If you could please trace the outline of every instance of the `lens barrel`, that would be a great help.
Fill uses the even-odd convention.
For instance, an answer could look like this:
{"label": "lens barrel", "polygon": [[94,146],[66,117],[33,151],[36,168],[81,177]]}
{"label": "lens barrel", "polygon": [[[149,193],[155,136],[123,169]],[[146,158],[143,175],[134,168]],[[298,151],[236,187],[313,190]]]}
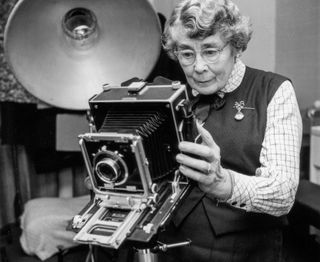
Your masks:
{"label": "lens barrel", "polygon": [[94,170],[96,174],[104,183],[111,184],[117,186],[123,184],[127,181],[128,177],[128,169],[126,164],[119,153],[106,150],[102,150],[97,153],[94,158],[93,164]]}

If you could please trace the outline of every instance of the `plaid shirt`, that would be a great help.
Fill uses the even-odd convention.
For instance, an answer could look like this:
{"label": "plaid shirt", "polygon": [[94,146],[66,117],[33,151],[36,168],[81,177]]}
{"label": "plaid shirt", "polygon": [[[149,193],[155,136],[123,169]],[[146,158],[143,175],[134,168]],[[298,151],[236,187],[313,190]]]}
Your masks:
{"label": "plaid shirt", "polygon": [[[231,198],[227,202],[233,206],[242,209],[246,211],[264,213],[276,216],[280,216],[289,212],[294,202],[296,192],[299,181],[299,167],[300,153],[302,134],[302,124],[300,112],[294,90],[290,81],[286,81],[281,84],[270,102],[267,109],[267,121],[265,134],[260,155],[260,167],[256,169],[255,176],[250,176],[230,170],[229,171],[233,178],[234,185]],[[246,66],[238,59],[225,88],[221,90],[224,93],[234,91],[240,84],[244,76]]]}

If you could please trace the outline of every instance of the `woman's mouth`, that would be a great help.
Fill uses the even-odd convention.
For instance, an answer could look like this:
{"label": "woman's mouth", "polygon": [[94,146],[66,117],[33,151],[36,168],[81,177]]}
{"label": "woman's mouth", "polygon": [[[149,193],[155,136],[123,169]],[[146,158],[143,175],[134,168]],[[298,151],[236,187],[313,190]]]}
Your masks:
{"label": "woman's mouth", "polygon": [[213,82],[211,81],[214,79],[209,79],[211,80],[194,80],[198,85],[203,86],[207,85]]}

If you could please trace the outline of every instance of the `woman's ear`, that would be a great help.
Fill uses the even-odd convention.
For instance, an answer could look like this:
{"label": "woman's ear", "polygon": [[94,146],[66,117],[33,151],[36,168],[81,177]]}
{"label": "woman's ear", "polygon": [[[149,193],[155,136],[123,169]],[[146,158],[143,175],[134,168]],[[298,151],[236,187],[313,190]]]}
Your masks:
{"label": "woman's ear", "polygon": [[240,58],[242,54],[242,51],[237,51],[234,57],[234,62],[236,62],[238,58]]}

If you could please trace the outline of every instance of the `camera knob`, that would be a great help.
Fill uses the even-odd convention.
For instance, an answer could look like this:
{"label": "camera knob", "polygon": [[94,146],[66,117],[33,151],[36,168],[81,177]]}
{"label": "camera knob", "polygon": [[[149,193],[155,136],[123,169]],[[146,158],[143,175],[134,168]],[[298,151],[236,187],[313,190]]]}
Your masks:
{"label": "camera knob", "polygon": [[151,199],[153,203],[157,203],[159,200],[159,194],[156,193],[154,194],[153,195],[148,198]]}
{"label": "camera knob", "polygon": [[174,81],[171,83],[172,89],[176,90],[180,88],[181,86],[181,82],[179,81]]}

